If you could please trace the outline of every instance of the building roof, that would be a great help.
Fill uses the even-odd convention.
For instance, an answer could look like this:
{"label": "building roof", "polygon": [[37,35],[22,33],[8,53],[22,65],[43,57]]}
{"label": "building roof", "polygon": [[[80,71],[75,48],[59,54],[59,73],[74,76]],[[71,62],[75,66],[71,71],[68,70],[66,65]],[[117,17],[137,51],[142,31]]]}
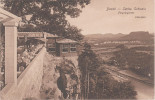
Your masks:
{"label": "building roof", "polygon": [[46,36],[46,37],[51,38],[55,38],[60,37],[54,34],[46,33],[45,32]]}
{"label": "building roof", "polygon": [[43,38],[44,36],[45,34],[47,38],[55,38],[59,36],[55,35],[45,32],[18,32],[18,37],[25,37],[23,36],[32,37],[38,37]]}
{"label": "building roof", "polygon": [[50,44],[55,42],[55,40],[53,39],[47,39],[46,43]]}
{"label": "building roof", "polygon": [[58,40],[57,43],[76,43],[78,42],[70,39],[61,39],[63,40]]}

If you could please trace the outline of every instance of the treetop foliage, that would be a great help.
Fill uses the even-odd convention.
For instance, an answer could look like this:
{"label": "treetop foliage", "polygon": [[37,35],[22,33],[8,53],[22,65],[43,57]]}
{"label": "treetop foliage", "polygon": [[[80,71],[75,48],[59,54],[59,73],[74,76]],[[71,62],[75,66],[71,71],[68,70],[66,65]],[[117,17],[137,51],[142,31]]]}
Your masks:
{"label": "treetop foliage", "polygon": [[[73,17],[78,17],[81,11],[80,7],[81,8],[83,8],[90,3],[90,0],[6,0],[5,2],[4,0],[5,6],[9,11],[10,11],[18,16],[30,15],[31,14],[35,15],[39,13],[49,14],[54,15],[65,15],[65,14],[70,16]],[[40,17],[45,16],[47,15],[43,15]]]}
{"label": "treetop foliage", "polygon": [[90,72],[96,72],[96,69],[101,66],[99,65],[101,64],[99,58],[98,60],[98,56],[91,50],[91,46],[87,43],[85,43],[84,46],[84,50],[80,56],[79,54],[78,60],[80,69],[82,70],[80,71],[84,71],[85,74],[86,69],[85,71],[86,66]]}
{"label": "treetop foliage", "polygon": [[[37,26],[36,30],[39,31],[43,31],[47,32],[61,36],[65,36],[65,37],[74,39],[74,40],[78,39],[82,39],[82,37],[81,30],[74,26],[71,26],[66,17],[69,16],[72,18],[75,18],[79,16],[82,11],[82,7],[83,8],[90,3],[90,0],[5,0],[4,3],[5,3],[4,8],[7,10],[20,17],[22,17],[23,21],[30,24],[31,23],[36,25]],[[26,16],[29,15],[31,15],[30,20],[26,20]],[[72,33],[70,32],[73,32],[72,35],[68,35]],[[29,30],[30,27],[29,26],[27,30]]]}

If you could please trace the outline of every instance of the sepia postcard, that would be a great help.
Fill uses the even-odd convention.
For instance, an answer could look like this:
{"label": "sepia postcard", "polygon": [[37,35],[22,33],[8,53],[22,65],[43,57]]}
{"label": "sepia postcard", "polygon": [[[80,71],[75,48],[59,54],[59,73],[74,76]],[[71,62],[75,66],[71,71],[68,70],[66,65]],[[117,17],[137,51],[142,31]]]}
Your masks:
{"label": "sepia postcard", "polygon": [[0,0],[0,100],[154,100],[154,55],[154,0]]}

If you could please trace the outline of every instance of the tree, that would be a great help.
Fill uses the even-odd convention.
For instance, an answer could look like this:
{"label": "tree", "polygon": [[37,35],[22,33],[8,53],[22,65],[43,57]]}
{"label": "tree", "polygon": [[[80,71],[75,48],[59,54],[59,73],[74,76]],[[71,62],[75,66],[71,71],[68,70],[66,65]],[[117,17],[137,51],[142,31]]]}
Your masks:
{"label": "tree", "polygon": [[79,29],[75,26],[69,26],[66,30],[66,31],[63,35],[63,37],[75,40],[75,41],[82,40],[84,36],[81,34],[81,29]]}
{"label": "tree", "polygon": [[42,30],[38,30],[40,29],[35,26],[31,24],[26,24],[21,27],[17,29],[19,30],[17,31],[22,32],[31,32],[40,31]]}
{"label": "tree", "polygon": [[96,70],[99,68],[101,63],[100,62],[96,54],[91,50],[91,46],[89,44],[85,43],[84,46],[84,50],[78,58],[78,63],[81,73],[82,77],[81,75],[81,90],[82,98],[83,96],[86,100],[87,99],[89,98],[89,94],[93,94],[95,93],[96,77]]}
{"label": "tree", "polygon": [[[75,37],[78,39],[82,39],[82,38],[78,36],[81,36],[80,31],[80,30],[75,27],[70,25],[70,23],[66,20],[66,16],[71,16],[69,17],[75,18],[79,16],[82,11],[82,7],[83,8],[90,3],[90,0],[6,0],[4,1],[5,5],[5,9],[20,17],[22,17],[23,21],[34,24],[37,26],[37,29],[54,34],[56,34],[60,36],[64,36],[65,34],[65,37],[73,38]],[[25,20],[25,19],[27,15],[31,15],[30,20]],[[72,35],[73,34],[73,36],[69,36]],[[72,31],[73,33],[71,33]],[[77,38],[78,37],[80,38]]]}
{"label": "tree", "polygon": [[97,87],[97,99],[135,99],[135,97],[137,94],[137,93],[134,89],[134,88],[131,84],[130,82],[119,82],[115,80],[109,75],[107,74],[108,75],[98,76]]}
{"label": "tree", "polygon": [[89,44],[85,43],[84,46],[84,51],[79,55],[78,59],[78,63],[81,73],[81,92],[82,96],[81,97],[85,99],[135,99],[136,93],[136,92],[130,82],[120,82],[116,80],[107,72],[103,66],[98,58],[98,56],[91,50],[91,46]]}

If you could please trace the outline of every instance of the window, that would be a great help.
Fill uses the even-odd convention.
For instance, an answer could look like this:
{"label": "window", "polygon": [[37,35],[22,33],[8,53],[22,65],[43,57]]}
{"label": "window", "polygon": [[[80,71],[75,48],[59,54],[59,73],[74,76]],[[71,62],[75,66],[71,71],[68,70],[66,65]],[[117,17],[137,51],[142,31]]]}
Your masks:
{"label": "window", "polygon": [[49,51],[54,52],[56,51],[55,47],[56,49],[55,44],[50,44],[49,46],[48,44],[49,50]]}
{"label": "window", "polygon": [[70,50],[72,51],[70,52],[76,52],[76,44],[71,44]]}
{"label": "window", "polygon": [[49,48],[49,51],[54,52],[56,51],[55,48]]}
{"label": "window", "polygon": [[67,44],[63,44],[62,48],[62,52],[68,52],[68,49],[69,45]]}

